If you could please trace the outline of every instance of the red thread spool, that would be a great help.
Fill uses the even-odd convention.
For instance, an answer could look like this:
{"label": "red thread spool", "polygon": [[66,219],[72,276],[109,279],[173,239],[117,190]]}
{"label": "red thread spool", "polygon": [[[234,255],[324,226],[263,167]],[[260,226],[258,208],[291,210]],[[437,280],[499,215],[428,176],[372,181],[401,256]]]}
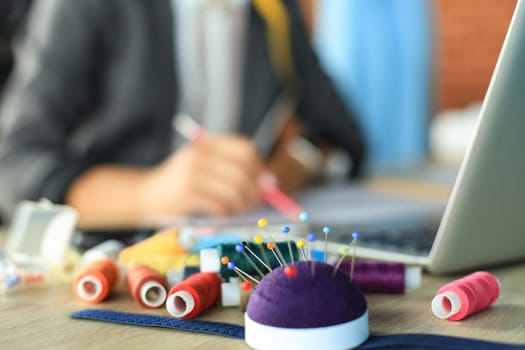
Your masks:
{"label": "red thread spool", "polygon": [[77,274],[73,284],[73,288],[77,296],[85,302],[94,303],[98,303],[105,299],[116,283],[118,279],[119,273],[117,266],[112,260],[106,258],[94,261],[88,265]]}
{"label": "red thread spool", "polygon": [[495,276],[487,272],[479,271],[466,276],[460,279],[450,282],[439,289],[431,304],[432,310],[435,316],[442,319],[457,321],[488,307],[495,302],[499,295],[500,291],[500,286],[498,281]]}
{"label": "red thread spool", "polygon": [[221,280],[216,273],[210,272],[202,272],[192,275],[187,279],[172,287],[168,294],[166,305],[167,311],[173,316],[179,318],[193,318],[216,303],[220,298]]}
{"label": "red thread spool", "polygon": [[128,273],[127,278],[127,282],[129,290],[133,298],[138,304],[144,308],[156,308],[163,305],[167,296],[167,285],[163,277],[154,270],[147,266],[140,265],[131,268]]}

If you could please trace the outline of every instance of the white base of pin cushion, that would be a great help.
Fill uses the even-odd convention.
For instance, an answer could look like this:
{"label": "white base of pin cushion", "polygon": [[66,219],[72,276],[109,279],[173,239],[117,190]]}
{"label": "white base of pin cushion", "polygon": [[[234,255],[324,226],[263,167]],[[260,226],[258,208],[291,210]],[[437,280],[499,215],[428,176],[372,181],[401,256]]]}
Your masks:
{"label": "white base of pin cushion", "polygon": [[309,350],[328,349],[332,350],[339,349],[351,349],[356,347],[363,343],[369,336],[368,323],[368,313],[366,310],[363,315],[358,318],[348,322],[331,326],[311,328],[286,328],[269,326],[255,322],[245,312],[245,339],[248,345],[256,349],[262,350],[267,349],[294,349]]}

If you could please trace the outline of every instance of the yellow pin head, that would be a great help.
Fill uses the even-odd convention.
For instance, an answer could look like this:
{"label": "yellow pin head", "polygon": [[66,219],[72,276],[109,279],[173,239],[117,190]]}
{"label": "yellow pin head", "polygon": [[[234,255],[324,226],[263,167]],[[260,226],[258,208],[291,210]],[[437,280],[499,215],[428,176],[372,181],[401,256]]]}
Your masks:
{"label": "yellow pin head", "polygon": [[349,248],[347,246],[343,246],[339,248],[339,253],[342,255],[346,255],[348,252]]}
{"label": "yellow pin head", "polygon": [[263,237],[260,235],[256,235],[254,238],[254,242],[257,244],[262,244],[263,242]]}
{"label": "yellow pin head", "polygon": [[304,248],[305,244],[304,240],[298,240],[296,243],[297,247],[300,249]]}
{"label": "yellow pin head", "polygon": [[257,222],[257,224],[259,228],[263,228],[267,226],[268,222],[269,221],[265,218],[260,218]]}

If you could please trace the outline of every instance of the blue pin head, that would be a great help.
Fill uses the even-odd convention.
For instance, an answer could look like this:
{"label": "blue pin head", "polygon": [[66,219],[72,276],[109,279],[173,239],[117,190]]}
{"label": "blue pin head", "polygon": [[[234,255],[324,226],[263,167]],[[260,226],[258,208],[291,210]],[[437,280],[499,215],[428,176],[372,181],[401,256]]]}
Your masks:
{"label": "blue pin head", "polygon": [[235,247],[236,252],[240,253],[244,252],[245,249],[243,245],[239,244],[238,243]]}
{"label": "blue pin head", "polygon": [[312,242],[316,240],[316,236],[315,233],[309,233],[307,237],[307,240],[310,242]]}
{"label": "blue pin head", "polygon": [[299,215],[299,219],[301,222],[305,222],[309,220],[309,214],[306,212],[301,212]]}
{"label": "blue pin head", "polygon": [[290,232],[290,227],[288,226],[283,226],[282,228],[282,232],[286,234]]}
{"label": "blue pin head", "polygon": [[329,226],[324,226],[322,230],[323,231],[325,235],[331,232],[331,230]]}
{"label": "blue pin head", "polygon": [[358,232],[353,232],[352,235],[352,239],[356,240],[360,239],[360,233]]}
{"label": "blue pin head", "polygon": [[229,261],[231,262],[228,262],[227,266],[229,270],[234,270],[236,266],[234,262],[233,261]]}

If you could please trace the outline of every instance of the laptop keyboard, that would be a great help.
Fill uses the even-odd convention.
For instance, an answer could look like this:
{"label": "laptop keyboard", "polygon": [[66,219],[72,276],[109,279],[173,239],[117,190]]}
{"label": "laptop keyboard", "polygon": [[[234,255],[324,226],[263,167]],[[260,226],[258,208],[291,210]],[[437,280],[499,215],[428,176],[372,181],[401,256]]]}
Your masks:
{"label": "laptop keyboard", "polygon": [[[361,237],[359,241],[359,246],[376,249],[420,256],[426,256],[430,251],[439,225],[439,221],[427,222],[408,225],[393,225],[389,228],[381,227],[366,227],[359,230]],[[335,229],[333,227],[330,236],[330,241],[332,242],[349,245],[351,239],[351,235],[354,230],[341,228]]]}

